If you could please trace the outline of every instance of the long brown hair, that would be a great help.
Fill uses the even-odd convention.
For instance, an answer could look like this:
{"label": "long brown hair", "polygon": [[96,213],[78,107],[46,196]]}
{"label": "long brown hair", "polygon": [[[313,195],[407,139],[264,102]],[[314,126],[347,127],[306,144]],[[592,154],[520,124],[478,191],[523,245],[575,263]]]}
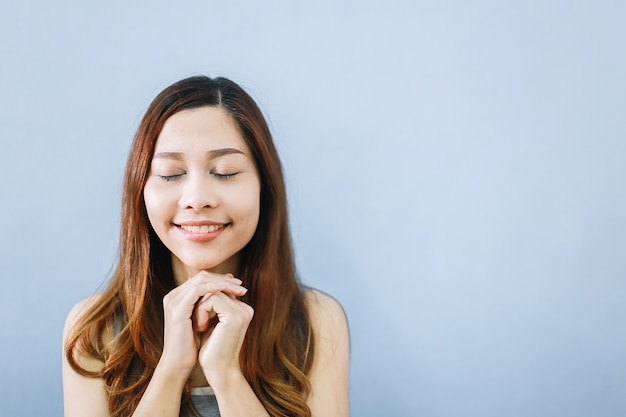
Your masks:
{"label": "long brown hair", "polygon": [[[170,254],[153,231],[147,218],[143,194],[157,138],[166,120],[178,111],[205,106],[217,106],[226,110],[237,123],[247,144],[255,159],[261,181],[260,216],[256,232],[241,254],[241,279],[249,290],[242,300],[254,308],[255,314],[246,335],[240,359],[243,372],[250,385],[271,416],[311,416],[306,400],[310,389],[307,377],[313,358],[313,337],[304,298],[304,292],[296,276],[288,227],[286,194],[280,161],[265,119],[253,99],[237,84],[227,79],[195,76],[180,81],[166,88],[153,100],[141,122],[131,148],[125,173],[122,201],[122,219],[119,247],[119,260],[109,285],[95,303],[79,318],[68,339],[65,353],[72,368],[83,375],[103,378],[108,392],[111,416],[127,417],[133,413],[150,380],[162,352],[164,324],[162,298],[175,286]],[[81,367],[75,358],[77,354],[93,357],[105,362],[101,372],[90,372]],[[188,383],[183,395],[183,412],[189,407],[189,387]],[[104,334],[116,335],[109,341]]]}

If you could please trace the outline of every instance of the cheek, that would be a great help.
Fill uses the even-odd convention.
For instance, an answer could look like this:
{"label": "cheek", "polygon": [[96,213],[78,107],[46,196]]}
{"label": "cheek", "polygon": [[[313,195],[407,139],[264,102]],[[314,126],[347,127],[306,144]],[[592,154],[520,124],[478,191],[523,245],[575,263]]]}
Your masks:
{"label": "cheek", "polygon": [[256,229],[259,221],[260,211],[260,199],[259,192],[256,190],[245,194],[239,199],[238,206],[241,210],[238,210],[238,217],[240,222],[250,229],[252,234]]}
{"label": "cheek", "polygon": [[259,220],[259,213],[258,209],[251,208],[250,210],[245,213],[242,213],[241,220],[242,224],[244,224],[247,230],[248,234],[253,235],[256,230],[258,226]]}
{"label": "cheek", "polygon": [[148,186],[147,185],[144,189],[143,195],[144,203],[148,217],[152,222],[153,211],[156,206],[153,201],[153,195]]}
{"label": "cheek", "polygon": [[143,195],[144,197],[144,201],[148,218],[153,227],[153,228],[157,229],[160,222],[162,222],[163,218],[166,213],[166,206],[162,193],[155,192],[153,188],[146,184]]}

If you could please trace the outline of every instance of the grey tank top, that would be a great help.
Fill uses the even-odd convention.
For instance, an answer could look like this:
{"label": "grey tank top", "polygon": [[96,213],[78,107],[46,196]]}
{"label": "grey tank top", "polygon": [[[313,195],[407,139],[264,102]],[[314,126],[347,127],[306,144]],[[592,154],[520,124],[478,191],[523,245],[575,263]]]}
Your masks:
{"label": "grey tank top", "polygon": [[219,417],[220,415],[217,402],[214,394],[212,388],[208,387],[203,387],[199,388],[192,388],[191,393],[191,400],[196,411],[201,417]]}

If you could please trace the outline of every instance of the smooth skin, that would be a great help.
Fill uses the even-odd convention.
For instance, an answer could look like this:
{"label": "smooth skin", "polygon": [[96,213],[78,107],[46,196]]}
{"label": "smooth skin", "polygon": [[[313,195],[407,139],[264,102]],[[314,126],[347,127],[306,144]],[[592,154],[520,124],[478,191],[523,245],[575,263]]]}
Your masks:
{"label": "smooth skin", "polygon": [[[239,265],[238,254],[252,236],[258,224],[260,181],[249,151],[236,125],[224,110],[213,106],[178,112],[168,120],[158,138],[150,174],[144,193],[149,220],[159,237],[172,253],[173,272],[178,285],[163,300],[165,323],[163,353],[145,393],[133,416],[178,416],[183,388],[190,377],[194,386],[211,386],[216,396],[222,417],[264,416],[268,414],[244,377],[239,364],[239,355],[246,332],[254,313],[250,306],[237,299],[248,291],[237,277]],[[312,290],[307,292],[306,298],[315,337],[315,358],[309,374],[312,389],[307,401],[315,417],[335,416],[342,417],[349,416],[348,391],[349,337],[347,321],[341,306],[331,296]],[[109,417],[107,397],[103,380],[79,375],[69,365],[64,356],[62,364],[64,393],[65,417]],[[78,303],[71,311],[65,324],[64,339],[83,310],[96,301],[98,295]],[[102,369],[103,363],[92,358],[80,357],[78,362],[88,370],[96,371]],[[206,232],[212,238],[204,238],[201,231],[190,226],[212,224],[217,231]],[[106,340],[112,338],[113,334],[104,334]]]}

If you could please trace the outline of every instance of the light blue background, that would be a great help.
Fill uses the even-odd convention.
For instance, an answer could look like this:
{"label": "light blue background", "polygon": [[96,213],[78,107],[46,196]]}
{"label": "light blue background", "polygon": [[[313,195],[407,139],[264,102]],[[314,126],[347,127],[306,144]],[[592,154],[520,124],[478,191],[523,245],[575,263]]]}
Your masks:
{"label": "light blue background", "polygon": [[345,306],[352,330],[351,399],[353,416],[412,416],[447,417],[520,416],[616,417],[626,415],[626,116],[625,2],[613,1],[297,1],[87,2],[45,1],[3,2],[0,13],[0,199],[0,247],[2,286],[0,297],[0,416],[61,416],[60,339],[64,318],[73,303],[97,290],[115,262],[122,172],[132,135],[150,100],[167,84],[196,73],[228,76],[244,85],[259,102],[270,122],[285,165],[298,263],[304,282],[333,294]]}

